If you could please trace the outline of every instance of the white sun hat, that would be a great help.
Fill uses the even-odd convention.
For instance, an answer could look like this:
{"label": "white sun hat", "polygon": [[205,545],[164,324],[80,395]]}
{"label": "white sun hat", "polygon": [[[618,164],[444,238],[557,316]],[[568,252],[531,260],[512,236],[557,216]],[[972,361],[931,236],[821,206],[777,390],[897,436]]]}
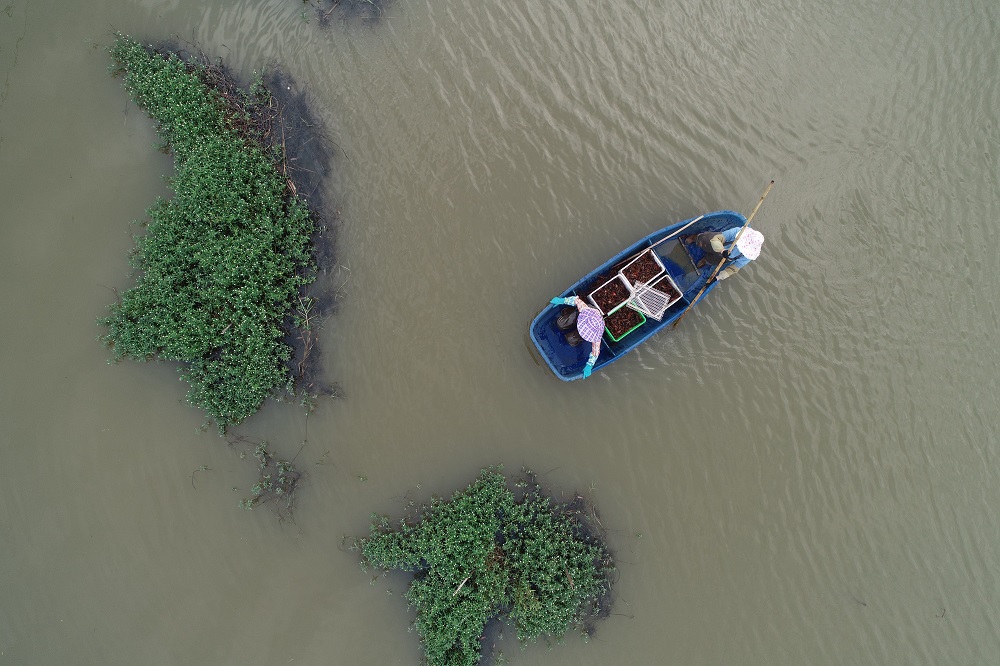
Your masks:
{"label": "white sun hat", "polygon": [[760,254],[764,238],[760,232],[751,228],[747,228],[740,236],[736,243],[737,248],[748,260],[755,260]]}

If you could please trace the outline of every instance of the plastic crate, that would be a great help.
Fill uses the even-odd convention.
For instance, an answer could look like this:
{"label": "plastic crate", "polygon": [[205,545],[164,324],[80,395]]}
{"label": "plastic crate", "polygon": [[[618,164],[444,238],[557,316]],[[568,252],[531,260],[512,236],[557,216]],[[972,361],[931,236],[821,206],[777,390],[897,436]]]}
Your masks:
{"label": "plastic crate", "polygon": [[654,288],[659,284],[665,281],[669,283],[675,293],[675,297],[668,302],[668,307],[673,305],[683,297],[683,290],[680,289],[669,273],[666,274],[655,280],[650,283],[650,287]]}
{"label": "plastic crate", "polygon": [[636,310],[646,316],[656,320],[661,321],[664,314],[673,302],[668,295],[648,285],[641,283],[637,285],[635,294],[628,304],[629,307]]}
{"label": "plastic crate", "polygon": [[[605,329],[605,335],[611,340],[615,342],[620,341],[632,332],[639,328],[647,321],[645,316],[641,311],[633,310],[639,315],[640,319],[639,323],[627,330],[620,337],[615,337],[607,327]],[[617,311],[619,307],[614,310]]]}
{"label": "plastic crate", "polygon": [[[625,305],[631,300],[634,295],[634,291],[626,278],[619,273],[588,293],[587,298],[593,306],[602,312],[606,316],[612,314]],[[609,284],[617,280],[621,282],[625,287],[628,293],[627,298],[609,311],[603,310],[594,299],[593,295]]]}
{"label": "plastic crate", "polygon": [[625,276],[625,272],[628,268],[642,259],[645,255],[651,255],[660,270],[644,282],[649,284],[655,281],[666,272],[665,266],[660,258],[652,248],[648,248],[640,253],[619,271],[626,283],[634,290],[635,284]]}

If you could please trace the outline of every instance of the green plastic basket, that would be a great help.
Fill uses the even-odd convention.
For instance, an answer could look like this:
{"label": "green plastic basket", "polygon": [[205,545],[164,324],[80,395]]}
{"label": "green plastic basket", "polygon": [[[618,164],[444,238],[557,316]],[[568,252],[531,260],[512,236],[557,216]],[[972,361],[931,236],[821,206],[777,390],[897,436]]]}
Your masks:
{"label": "green plastic basket", "polygon": [[630,309],[640,316],[640,321],[634,326],[626,331],[620,337],[615,337],[607,327],[605,329],[605,335],[611,340],[615,342],[621,341],[625,337],[646,323],[646,317],[640,311],[629,308]]}

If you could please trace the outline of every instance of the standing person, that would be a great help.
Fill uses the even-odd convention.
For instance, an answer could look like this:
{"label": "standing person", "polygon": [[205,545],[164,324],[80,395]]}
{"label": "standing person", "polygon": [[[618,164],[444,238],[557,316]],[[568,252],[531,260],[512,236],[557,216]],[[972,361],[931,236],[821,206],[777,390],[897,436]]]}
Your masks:
{"label": "standing person", "polygon": [[581,337],[592,344],[592,350],[583,370],[583,377],[588,379],[600,354],[601,338],[604,328],[604,320],[599,310],[586,304],[581,298],[574,296],[564,298],[556,297],[550,300],[551,305],[566,305],[575,306],[578,310],[576,323],[577,329]]}
{"label": "standing person", "polygon": [[[697,267],[701,268],[708,264],[716,264],[725,259],[728,263],[717,275],[716,279],[722,280],[732,276],[740,269],[759,256],[764,239],[763,235],[758,231],[749,227],[739,236],[740,227],[734,227],[721,232],[710,231],[682,238],[686,242],[692,242],[704,252],[704,256],[698,263]],[[733,240],[737,241],[734,247]]]}

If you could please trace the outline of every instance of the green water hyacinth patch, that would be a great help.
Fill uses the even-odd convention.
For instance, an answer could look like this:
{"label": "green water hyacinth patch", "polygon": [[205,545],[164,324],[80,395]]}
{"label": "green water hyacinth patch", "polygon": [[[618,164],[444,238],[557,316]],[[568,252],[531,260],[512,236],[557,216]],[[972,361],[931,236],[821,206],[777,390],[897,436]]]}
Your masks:
{"label": "green water hyacinth patch", "polygon": [[364,564],[381,569],[399,569],[416,573],[405,597],[417,612],[415,627],[421,638],[427,662],[432,666],[474,666],[481,658],[481,637],[488,622],[498,617],[514,624],[519,640],[528,641],[543,637],[561,637],[573,626],[589,631],[587,621],[607,614],[613,564],[607,549],[580,520],[585,512],[573,505],[558,505],[543,494],[533,480],[516,484],[512,492],[505,477],[495,469],[484,470],[479,479],[447,500],[434,500],[411,520],[404,520],[395,528],[387,518],[374,517],[370,536],[359,541]]}
{"label": "green water hyacinth patch", "polygon": [[169,180],[174,197],[156,202],[147,212],[146,233],[137,237],[131,262],[136,274],[136,285],[123,293],[100,323],[108,328],[102,340],[114,349],[114,359],[181,361],[181,376],[190,386],[186,399],[206,411],[222,431],[252,415],[275,389],[291,389],[292,376],[287,364],[292,349],[283,341],[293,303],[303,286],[313,281],[311,237],[316,227],[308,209],[291,191],[288,180],[277,168],[285,156],[264,141],[270,97],[260,82],[244,93],[217,66],[185,61],[175,55],[158,51],[120,34],[110,49],[114,73],[121,75],[132,100],[156,122],[157,132],[175,159],[175,175]]}

